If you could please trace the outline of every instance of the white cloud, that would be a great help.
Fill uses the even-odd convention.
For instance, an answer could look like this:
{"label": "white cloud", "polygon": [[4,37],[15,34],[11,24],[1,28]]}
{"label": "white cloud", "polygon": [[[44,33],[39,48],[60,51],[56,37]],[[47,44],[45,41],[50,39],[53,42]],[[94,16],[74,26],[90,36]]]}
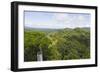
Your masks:
{"label": "white cloud", "polygon": [[54,28],[52,29],[56,28],[55,29],[59,28],[57,29],[62,28],[70,28],[83,27],[89,27],[90,25],[90,21],[86,19],[90,19],[88,18],[86,18],[85,15],[81,14],[76,14],[62,13],[55,13],[53,14],[52,15],[52,19],[51,19],[48,21],[42,21],[38,22],[40,21],[36,22],[37,21],[33,22],[32,20],[30,21],[31,20],[28,21],[27,19],[27,24],[26,25],[30,27],[39,28]]}
{"label": "white cloud", "polygon": [[69,23],[70,19],[69,20],[69,15],[68,14],[64,14],[63,12],[63,14],[61,13],[59,14],[54,14],[54,19],[55,19],[57,23],[65,23],[63,24],[67,23],[65,24]]}

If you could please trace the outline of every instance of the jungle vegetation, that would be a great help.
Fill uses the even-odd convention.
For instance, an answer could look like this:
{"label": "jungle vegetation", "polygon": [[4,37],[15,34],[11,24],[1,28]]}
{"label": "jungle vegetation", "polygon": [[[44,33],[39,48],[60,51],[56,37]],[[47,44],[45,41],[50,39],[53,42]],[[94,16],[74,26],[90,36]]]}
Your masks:
{"label": "jungle vegetation", "polygon": [[43,61],[58,60],[66,60],[81,59],[86,59],[90,58],[90,28],[78,28],[70,29],[72,28],[56,29],[37,29],[31,28],[33,29],[29,28],[25,28],[24,33],[24,61],[28,62],[29,61],[37,61],[37,53],[41,47],[43,54]]}

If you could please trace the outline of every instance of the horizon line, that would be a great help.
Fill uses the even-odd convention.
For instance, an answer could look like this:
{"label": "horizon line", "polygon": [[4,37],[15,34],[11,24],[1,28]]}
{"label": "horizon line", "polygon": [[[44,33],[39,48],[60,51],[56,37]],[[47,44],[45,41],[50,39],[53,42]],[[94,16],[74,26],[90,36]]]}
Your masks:
{"label": "horizon line", "polygon": [[83,27],[72,27],[60,28],[49,28],[43,27],[45,28],[39,27],[30,27],[24,26],[24,28],[28,28],[39,29],[64,29],[69,28],[73,29],[78,28],[91,28],[89,27],[85,27],[87,26]]}

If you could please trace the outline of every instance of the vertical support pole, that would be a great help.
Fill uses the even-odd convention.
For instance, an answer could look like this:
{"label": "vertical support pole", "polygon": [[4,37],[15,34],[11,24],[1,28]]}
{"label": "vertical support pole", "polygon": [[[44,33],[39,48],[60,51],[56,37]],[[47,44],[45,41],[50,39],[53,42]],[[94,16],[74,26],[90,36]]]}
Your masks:
{"label": "vertical support pole", "polygon": [[37,53],[37,61],[43,61],[43,57],[42,50],[41,48]]}

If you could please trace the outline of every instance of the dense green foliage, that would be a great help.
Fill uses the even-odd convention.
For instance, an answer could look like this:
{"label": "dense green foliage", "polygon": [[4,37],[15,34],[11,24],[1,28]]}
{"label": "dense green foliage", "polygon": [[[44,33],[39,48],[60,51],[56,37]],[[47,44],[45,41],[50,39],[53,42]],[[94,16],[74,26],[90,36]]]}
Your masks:
{"label": "dense green foliage", "polygon": [[37,53],[41,47],[43,54],[43,60],[63,60],[78,59],[85,59],[90,58],[90,31],[83,28],[77,28],[73,29],[65,28],[67,29],[49,31],[50,32],[43,30],[45,31],[39,31],[29,30],[25,30],[24,33],[24,46],[25,44],[24,49],[24,61],[37,61]]}

